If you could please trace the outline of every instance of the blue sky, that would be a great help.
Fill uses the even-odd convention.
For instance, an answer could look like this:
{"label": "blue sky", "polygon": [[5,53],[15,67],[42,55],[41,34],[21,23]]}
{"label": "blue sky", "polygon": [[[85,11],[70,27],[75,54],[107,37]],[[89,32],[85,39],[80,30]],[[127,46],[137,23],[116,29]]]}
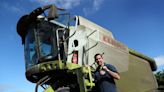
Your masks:
{"label": "blue sky", "polygon": [[80,15],[90,20],[111,31],[116,39],[121,42],[125,44],[129,47],[135,50],[153,58],[156,60],[158,66],[158,70],[164,69],[164,0],[13,0],[1,0],[0,7],[0,27],[1,31],[0,36],[0,63],[1,61],[0,68],[0,92],[33,92],[35,85],[26,80],[25,75],[25,67],[24,60],[23,45],[21,45],[21,41],[20,37],[16,34],[16,24],[21,16],[30,12],[34,9],[40,6],[50,4],[55,4],[59,7],[63,7],[69,10],[72,15]]}

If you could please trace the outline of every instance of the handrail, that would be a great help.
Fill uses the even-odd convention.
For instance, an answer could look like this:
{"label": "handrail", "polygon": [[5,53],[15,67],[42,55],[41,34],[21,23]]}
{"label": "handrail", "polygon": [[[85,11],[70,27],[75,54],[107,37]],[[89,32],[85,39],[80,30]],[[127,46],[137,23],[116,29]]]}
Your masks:
{"label": "handrail", "polygon": [[75,15],[76,22],[75,26],[75,30],[73,34],[66,38],[64,41],[66,41],[74,35],[75,35],[75,34],[77,30],[78,21],[78,17],[76,16]]}

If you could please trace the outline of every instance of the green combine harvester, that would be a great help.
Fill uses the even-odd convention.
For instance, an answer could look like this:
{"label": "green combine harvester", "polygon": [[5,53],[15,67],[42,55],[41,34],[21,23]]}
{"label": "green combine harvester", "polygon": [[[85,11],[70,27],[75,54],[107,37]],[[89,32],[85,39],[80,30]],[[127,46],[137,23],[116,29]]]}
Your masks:
{"label": "green combine harvester", "polygon": [[[153,73],[157,68],[155,61],[153,59],[135,51],[129,48],[125,45],[115,39],[112,33],[108,30],[80,16],[71,17],[69,13],[65,9],[58,8],[54,5],[47,5],[49,6],[40,7],[34,10],[30,13],[21,17],[17,24],[17,32],[20,36],[22,40],[22,44],[24,45],[25,63],[26,69],[26,76],[27,80],[36,84],[35,92],[38,92],[38,86],[42,86],[45,92],[96,92],[94,79],[92,76],[97,66],[94,60],[94,55],[97,53],[103,53],[104,60],[116,67],[120,74],[121,78],[120,80],[116,81],[116,84],[119,92],[154,92],[158,88],[156,80]],[[89,64],[91,66],[85,66]]]}

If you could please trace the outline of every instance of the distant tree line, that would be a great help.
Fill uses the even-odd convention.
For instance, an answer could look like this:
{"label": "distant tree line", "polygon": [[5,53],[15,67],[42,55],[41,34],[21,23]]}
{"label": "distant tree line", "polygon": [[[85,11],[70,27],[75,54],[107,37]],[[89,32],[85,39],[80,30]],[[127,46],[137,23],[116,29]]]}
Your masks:
{"label": "distant tree line", "polygon": [[160,71],[159,71],[155,73],[155,76],[157,80],[159,88],[157,89],[164,90],[164,70]]}

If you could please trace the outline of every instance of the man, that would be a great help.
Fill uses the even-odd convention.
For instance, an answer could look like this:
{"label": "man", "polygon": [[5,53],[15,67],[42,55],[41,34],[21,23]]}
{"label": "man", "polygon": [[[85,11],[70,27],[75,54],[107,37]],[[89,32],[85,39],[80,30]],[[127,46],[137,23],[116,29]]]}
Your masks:
{"label": "man", "polygon": [[99,65],[97,69],[96,70],[94,77],[95,77],[96,84],[98,87],[98,92],[117,92],[116,86],[114,80],[115,79],[119,80],[120,78],[119,74],[114,66],[113,66],[109,64],[105,64],[103,58],[101,54],[97,54],[93,57],[95,58],[95,62]]}

